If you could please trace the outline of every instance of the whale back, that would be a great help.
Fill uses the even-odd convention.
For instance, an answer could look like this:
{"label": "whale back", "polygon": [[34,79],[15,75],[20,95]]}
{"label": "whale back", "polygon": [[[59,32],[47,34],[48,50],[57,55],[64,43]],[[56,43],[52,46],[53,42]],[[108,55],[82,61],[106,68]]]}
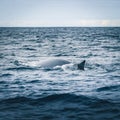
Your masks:
{"label": "whale back", "polygon": [[58,59],[49,59],[51,60],[47,60],[40,63],[40,67],[47,68],[54,68],[56,66],[61,66],[65,64],[69,64],[70,62],[66,60]]}

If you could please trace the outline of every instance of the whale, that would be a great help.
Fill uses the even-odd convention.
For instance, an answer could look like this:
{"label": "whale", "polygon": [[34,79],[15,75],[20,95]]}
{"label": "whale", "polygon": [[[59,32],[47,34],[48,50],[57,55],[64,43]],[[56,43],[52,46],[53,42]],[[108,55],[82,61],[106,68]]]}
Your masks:
{"label": "whale", "polygon": [[[56,67],[61,66],[68,64],[71,64],[71,62],[67,60],[61,59],[49,59],[44,61],[43,60],[40,64],[40,67],[50,69],[52,69]],[[83,61],[77,64],[74,64],[78,70],[84,70],[85,62],[85,60],[83,60]]]}

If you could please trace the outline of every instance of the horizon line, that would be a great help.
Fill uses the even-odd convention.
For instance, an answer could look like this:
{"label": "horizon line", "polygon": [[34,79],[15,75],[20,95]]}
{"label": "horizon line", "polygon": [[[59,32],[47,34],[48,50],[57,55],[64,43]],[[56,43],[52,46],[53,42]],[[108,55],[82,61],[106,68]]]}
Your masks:
{"label": "horizon line", "polygon": [[10,28],[11,27],[15,28],[18,27],[16,28],[27,27],[33,27],[40,28],[41,27],[41,28],[45,27],[43,28],[50,27],[120,27],[120,26],[4,26],[0,26],[0,28]]}

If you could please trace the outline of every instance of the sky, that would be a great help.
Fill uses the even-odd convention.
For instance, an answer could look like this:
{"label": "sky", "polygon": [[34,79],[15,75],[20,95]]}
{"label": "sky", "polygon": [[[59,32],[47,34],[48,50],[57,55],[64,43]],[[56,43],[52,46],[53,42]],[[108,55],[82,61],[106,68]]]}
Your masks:
{"label": "sky", "polygon": [[66,26],[80,27],[99,26],[115,26],[120,27],[120,0],[0,0],[0,27],[54,27],[61,26],[59,27]]}

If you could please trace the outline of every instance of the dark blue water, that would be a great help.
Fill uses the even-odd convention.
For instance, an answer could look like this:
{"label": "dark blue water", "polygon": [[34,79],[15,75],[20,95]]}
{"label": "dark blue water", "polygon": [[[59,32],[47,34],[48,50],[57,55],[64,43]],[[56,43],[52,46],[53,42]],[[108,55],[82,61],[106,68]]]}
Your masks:
{"label": "dark blue water", "polygon": [[[0,28],[0,120],[120,120],[120,28],[110,27],[112,28],[106,28]],[[39,64],[42,61],[49,59],[50,58],[58,58],[68,60],[74,63],[78,63],[82,61],[82,60],[86,60],[85,69],[84,71],[71,69],[70,67],[64,67],[60,69],[41,69]]]}

